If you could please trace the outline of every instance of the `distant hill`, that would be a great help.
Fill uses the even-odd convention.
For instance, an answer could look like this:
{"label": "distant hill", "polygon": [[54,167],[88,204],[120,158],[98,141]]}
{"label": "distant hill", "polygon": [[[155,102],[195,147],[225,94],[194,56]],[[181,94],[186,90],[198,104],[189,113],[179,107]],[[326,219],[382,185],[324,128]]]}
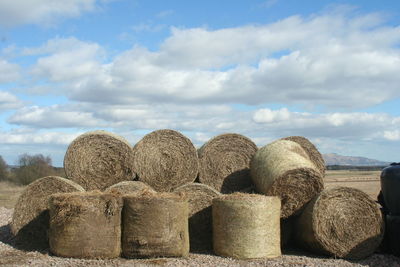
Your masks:
{"label": "distant hill", "polygon": [[360,157],[344,156],[334,153],[327,153],[329,154],[324,154],[322,155],[325,161],[326,166],[327,165],[335,165],[356,166],[386,166],[390,164],[390,162],[385,162],[373,159],[366,158],[364,157]]}

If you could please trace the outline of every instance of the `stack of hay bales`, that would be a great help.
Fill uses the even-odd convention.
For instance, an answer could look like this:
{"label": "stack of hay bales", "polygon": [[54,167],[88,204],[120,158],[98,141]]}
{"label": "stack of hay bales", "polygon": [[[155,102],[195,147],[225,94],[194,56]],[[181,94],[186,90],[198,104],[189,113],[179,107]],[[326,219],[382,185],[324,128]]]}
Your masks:
{"label": "stack of hay bales", "polygon": [[211,186],[216,190],[223,193],[231,193],[240,191],[251,186],[252,184],[249,171],[251,158],[253,157],[257,150],[257,146],[248,138],[243,135],[232,133],[215,136],[207,142],[198,150],[200,166],[199,171],[199,181],[204,184]]}
{"label": "stack of hay bales", "polygon": [[[64,168],[69,180],[57,177],[45,177],[29,185],[18,201],[11,226],[14,234],[29,233],[38,233],[36,240],[48,245],[48,237],[51,251],[58,256],[85,258],[114,258],[121,254],[127,258],[150,257],[186,257],[190,251],[209,252],[213,246],[215,254],[243,259],[280,256],[282,247],[289,241],[293,232],[296,240],[312,251],[344,258],[359,259],[372,253],[379,244],[383,231],[383,223],[372,201],[359,192],[349,189],[323,190],[323,177],[325,173],[325,166],[322,156],[309,140],[300,136],[291,136],[277,140],[259,149],[250,139],[238,134],[222,134],[211,139],[197,151],[190,140],[180,133],[172,130],[158,130],[148,134],[133,147],[122,137],[103,131],[89,132],[78,137],[68,147],[64,160]],[[258,194],[234,193],[239,191]]]}

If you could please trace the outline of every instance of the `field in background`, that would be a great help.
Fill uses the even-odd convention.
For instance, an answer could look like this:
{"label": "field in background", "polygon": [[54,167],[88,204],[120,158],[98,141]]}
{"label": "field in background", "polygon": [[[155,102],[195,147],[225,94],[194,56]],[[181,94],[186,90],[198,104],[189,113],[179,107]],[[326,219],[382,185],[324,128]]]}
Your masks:
{"label": "field in background", "polygon": [[23,186],[19,186],[9,182],[0,182],[0,207],[13,208],[19,196],[25,187]]}
{"label": "field in background", "polygon": [[324,180],[325,184],[325,188],[331,188],[337,186],[343,186],[356,188],[361,190],[365,192],[369,195],[374,199],[377,199],[377,196],[380,190],[380,175],[381,171],[369,171],[347,170],[329,170],[326,172],[326,176]]}
{"label": "field in background", "polygon": [[[328,170],[324,181],[325,183],[325,188],[331,188],[335,186],[345,186],[357,188],[365,192],[369,195],[374,199],[376,199],[380,189],[380,171],[369,171],[347,170]],[[24,188],[24,186],[18,186],[8,182],[0,182],[0,207],[13,208],[19,196]]]}

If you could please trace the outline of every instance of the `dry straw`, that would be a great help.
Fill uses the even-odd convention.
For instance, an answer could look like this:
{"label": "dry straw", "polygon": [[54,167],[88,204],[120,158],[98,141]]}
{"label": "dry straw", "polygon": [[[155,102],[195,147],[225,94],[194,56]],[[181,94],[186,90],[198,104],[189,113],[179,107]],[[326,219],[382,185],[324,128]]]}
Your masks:
{"label": "dry straw", "polygon": [[148,184],[157,191],[162,192],[170,191],[186,183],[192,182],[196,179],[198,172],[198,158],[196,150],[191,141],[179,132],[172,130],[165,129],[151,132],[145,136],[133,147],[134,157],[134,168],[138,176],[139,180]]}
{"label": "dry straw", "polygon": [[48,246],[47,232],[49,224],[49,210],[48,201],[51,194],[62,192],[67,192],[84,191],[84,189],[79,185],[69,180],[55,176],[48,176],[39,179],[33,182],[26,187],[20,196],[15,206],[11,226],[11,230],[14,235],[16,235],[17,242],[23,247],[29,249],[40,249],[47,248]]}
{"label": "dry straw", "polygon": [[50,251],[57,256],[79,258],[114,258],[120,256],[121,248],[121,221],[122,199],[116,195],[108,193],[102,193],[98,191],[75,193],[61,193],[52,195],[50,199],[50,226],[49,237]]}
{"label": "dry straw", "polygon": [[269,196],[280,196],[282,203],[282,218],[287,218],[292,215],[297,213],[314,197],[323,189],[323,180],[322,175],[319,170],[311,160],[305,150],[298,143],[287,140],[278,140],[259,149],[251,161],[251,176],[258,191]]}
{"label": "dry straw", "polygon": [[196,252],[203,252],[212,250],[212,215],[211,210],[212,200],[217,197],[221,196],[221,194],[212,188],[206,185],[197,183],[189,183],[178,188],[173,192],[184,193],[188,199],[189,203],[189,228],[190,246],[190,250]]}
{"label": "dry straw", "polygon": [[307,138],[300,136],[290,136],[282,139],[296,142],[297,143],[302,146],[302,147],[307,153],[312,162],[313,162],[320,171],[322,175],[325,175],[325,170],[326,170],[325,166],[325,162],[321,154],[318,150],[313,143],[310,142]]}
{"label": "dry straw", "polygon": [[281,256],[280,241],[280,201],[278,197],[269,197],[261,195],[238,193],[233,194],[222,196],[213,200],[212,212],[213,216],[213,234],[214,252],[218,255],[241,259],[262,258],[271,258]]}
{"label": "dry straw", "polygon": [[124,202],[122,222],[122,253],[124,257],[131,258],[160,257],[185,257],[189,255],[188,215],[189,209],[188,200],[179,194],[167,193],[157,193],[145,192],[141,194],[124,195]]}
{"label": "dry straw", "polygon": [[376,203],[365,193],[357,189],[344,187],[337,187],[331,189],[325,190],[308,204],[306,208],[301,215],[296,226],[296,238],[298,242],[307,248],[315,252],[330,255],[337,257],[351,259],[361,259],[366,257],[373,253],[378,247],[383,239],[384,227],[383,219],[380,211]]}
{"label": "dry straw", "polygon": [[199,171],[199,179],[201,183],[208,185],[223,193],[230,193],[239,191],[252,185],[249,169],[251,159],[257,150],[257,146],[248,138],[239,134],[229,133],[216,136],[203,145],[198,151],[200,164]]}
{"label": "dry straw", "polygon": [[118,183],[111,186],[107,188],[104,192],[112,192],[122,194],[127,194],[132,193],[139,192],[144,190],[152,192],[156,192],[150,186],[142,182],[138,181],[125,181]]}
{"label": "dry straw", "polygon": [[112,185],[125,180],[132,180],[134,176],[134,172],[132,166],[133,159],[131,145],[123,138],[114,134],[104,131],[92,131],[79,136],[70,144],[64,158],[64,167],[67,177],[83,186],[87,190],[103,190]]}

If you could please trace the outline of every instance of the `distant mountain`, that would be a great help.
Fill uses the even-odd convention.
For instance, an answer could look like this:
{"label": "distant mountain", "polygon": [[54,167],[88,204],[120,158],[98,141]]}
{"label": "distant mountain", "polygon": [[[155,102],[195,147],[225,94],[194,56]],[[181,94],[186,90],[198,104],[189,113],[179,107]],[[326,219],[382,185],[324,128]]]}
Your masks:
{"label": "distant mountain", "polygon": [[366,158],[364,157],[360,157],[344,156],[334,153],[327,153],[329,154],[324,154],[322,155],[325,161],[326,166],[327,165],[342,165],[363,166],[385,166],[390,164],[390,162],[385,162],[373,159]]}

